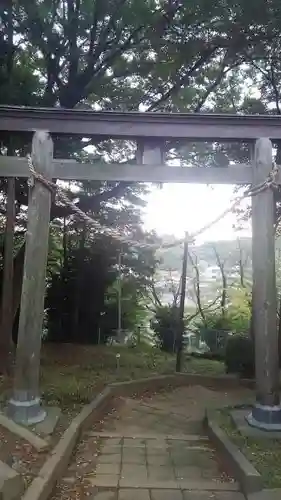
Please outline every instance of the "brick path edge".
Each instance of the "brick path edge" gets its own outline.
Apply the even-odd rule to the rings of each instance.
[[[208,436],[215,446],[223,455],[234,473],[234,475],[240,484],[242,490],[245,495],[256,493],[261,491],[263,487],[263,482],[260,474],[248,460],[235,444],[231,441],[227,435],[215,421],[212,412],[206,410],[204,422],[206,426]]]

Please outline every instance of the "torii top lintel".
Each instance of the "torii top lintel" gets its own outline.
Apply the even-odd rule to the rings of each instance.
[[[273,140],[281,139],[281,116],[271,115],[241,115],[219,114],[202,114],[151,112],[126,112],[110,111],[104,112],[84,110],[73,110],[58,108],[39,108],[8,106],[0,106],[0,131],[9,131],[28,132],[43,129],[55,134],[67,134],[83,136],[107,137],[129,139],[141,138],[170,139],[213,140],[222,141],[227,140],[252,141],[261,137],[268,137]]]

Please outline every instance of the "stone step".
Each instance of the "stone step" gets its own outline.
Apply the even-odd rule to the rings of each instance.
[[[0,460],[0,496],[1,500],[15,500],[20,499],[23,493],[24,489],[24,482],[22,476],[6,464]]]

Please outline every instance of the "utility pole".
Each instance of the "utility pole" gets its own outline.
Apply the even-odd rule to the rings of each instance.
[[[183,257],[182,265],[181,286],[181,290],[179,310],[179,324],[177,330],[177,345],[176,368],[176,372],[180,372],[182,367],[182,353],[183,345],[184,323],[184,317],[185,303],[186,289],[187,267],[188,245],[188,234],[186,231],[185,235]]]

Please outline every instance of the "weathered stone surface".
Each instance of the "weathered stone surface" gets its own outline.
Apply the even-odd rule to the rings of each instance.
[[[148,466],[148,476],[151,480],[162,481],[166,481],[175,480],[175,475],[172,467],[171,464],[169,468],[169,466]]]
[[[148,455],[147,458],[147,462],[149,466],[165,466],[172,465],[172,463],[169,455],[167,454],[163,455],[159,454],[160,455]]]
[[[0,494],[1,500],[12,500],[20,498],[22,494],[24,489],[24,485],[23,478],[14,470],[4,463],[5,462],[0,461]]]
[[[91,500],[117,500],[117,492],[111,491],[101,491],[99,492],[94,494],[91,498]]]
[[[234,423],[239,431],[242,435],[249,436],[260,439],[260,438],[267,439],[281,439],[281,431],[267,431],[260,429],[256,427],[250,426],[246,420],[246,418],[249,414],[251,410],[249,409],[240,409],[231,411],[231,416]]]
[[[120,472],[120,464],[112,463],[101,463],[103,464],[98,464],[96,468],[96,473],[99,474],[113,474],[111,475],[119,474]]]
[[[118,496],[118,500],[150,500],[149,490],[147,489],[131,490],[133,489],[120,489],[119,492]]]
[[[211,500],[209,499],[216,500],[245,500],[245,498],[243,494],[239,492],[231,492],[225,491],[221,492],[209,491],[184,491],[183,494],[183,499],[186,500]]]
[[[250,494],[247,496],[247,500],[280,500],[281,496],[281,488],[277,489],[265,489],[259,492]]]
[[[198,467],[194,466],[187,466],[185,467],[176,467],[175,470],[175,474],[178,479],[190,479],[188,478],[196,479],[200,479],[202,476],[202,469]]]
[[[93,476],[88,476],[87,478],[91,483],[93,485],[99,487],[115,488],[118,486],[119,480],[120,475],[102,474],[98,474]]]
[[[151,490],[151,499],[154,500],[183,500],[183,493],[179,490],[166,490],[160,489],[162,490]]]
[[[98,457],[97,462],[99,464],[120,464],[121,462],[121,453],[119,454],[103,454]]]
[[[44,420],[34,426],[34,431],[39,434],[44,436],[48,436],[52,434],[53,433],[61,415],[61,409],[57,407],[45,407],[46,412],[46,416]]]
[[[124,464],[122,465],[121,476],[123,478],[131,478],[137,482],[143,481],[147,481],[148,474],[147,473],[147,469],[145,465],[140,465]]]

